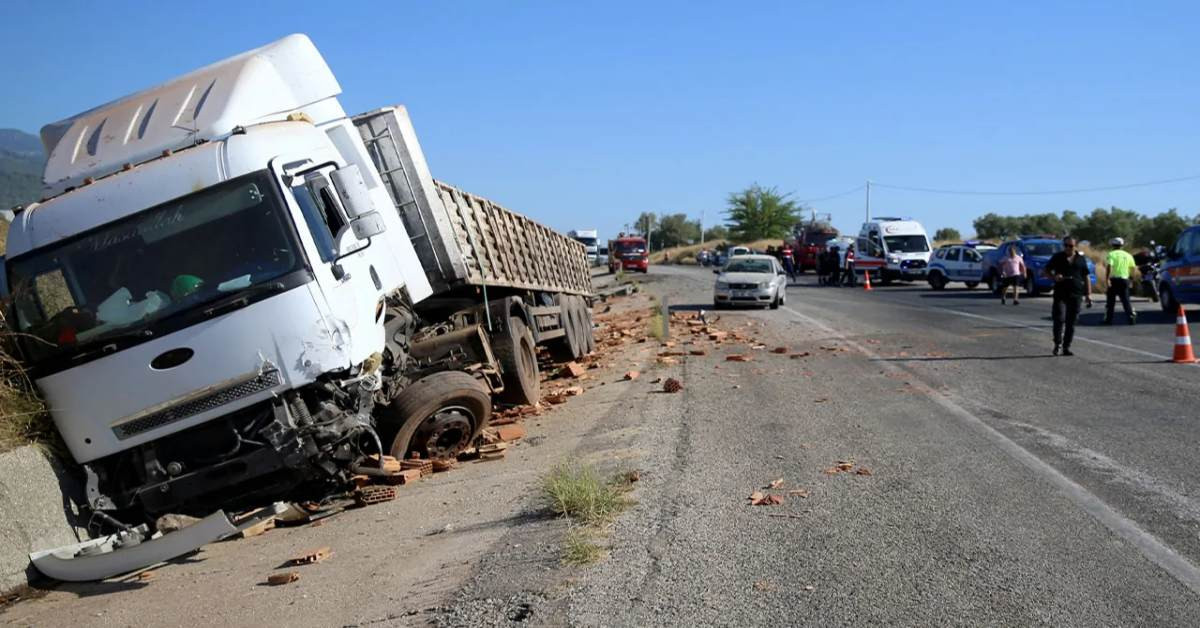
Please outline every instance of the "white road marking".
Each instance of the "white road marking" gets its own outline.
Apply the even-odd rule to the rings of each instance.
[[[1196,594],[1200,594],[1200,570],[1187,559],[1133,521],[1110,506],[1094,494],[995,429],[945,395],[916,380],[912,385],[920,390],[940,406],[1049,483],[1063,492],[1065,496],[1115,534],[1133,546],[1146,558],[1163,569]],[[884,361],[874,352],[824,323],[785,305],[784,310],[833,336],[889,369],[901,373],[906,372],[898,366]]]

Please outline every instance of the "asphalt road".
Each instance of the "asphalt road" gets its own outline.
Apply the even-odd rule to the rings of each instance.
[[[1049,298],[1028,298],[1007,307],[978,289],[934,292],[923,285],[879,287],[872,291],[815,287],[811,275],[789,290],[785,309],[721,314],[725,323],[757,322],[756,335],[764,344],[812,354],[797,360],[743,347],[725,347],[715,356],[690,359],[676,369],[686,387],[677,412],[655,418],[670,447],[641,461],[658,481],[639,490],[639,506],[617,523],[610,559],[589,569],[569,595],[570,622],[585,625],[945,625],[1196,625],[1200,620],[1200,477],[1195,394],[1200,368],[1166,363],[1173,345],[1174,320],[1148,308],[1139,326],[1100,327],[1100,309],[1085,311],[1071,358],[1050,356]],[[646,284],[681,311],[710,306],[712,275],[700,269],[654,267]],[[779,506],[748,506],[747,494],[779,477],[785,489],[804,488],[808,498],[788,494]],[[871,475],[823,472],[839,460],[870,469]],[[752,363],[725,362],[720,353],[753,353]]]

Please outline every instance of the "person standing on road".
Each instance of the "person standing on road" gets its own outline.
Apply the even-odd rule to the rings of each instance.
[[[1000,262],[1001,282],[1001,304],[1005,305],[1009,286],[1012,287],[1014,305],[1019,305],[1019,288],[1021,280],[1025,277],[1027,271],[1022,256],[1018,253],[1016,245],[1010,245],[1007,254]]]
[[[845,272],[844,285],[852,287],[856,286],[855,263],[855,257],[854,244],[848,244],[845,259]]]
[[[1133,309],[1130,302],[1130,281],[1132,270],[1136,265],[1133,256],[1123,249],[1124,241],[1122,237],[1115,237],[1110,242],[1112,249],[1106,257],[1105,266],[1107,288],[1106,293],[1106,312],[1104,320],[1105,325],[1112,325],[1116,300],[1119,296],[1130,326],[1136,324],[1137,314]]]
[[[1073,355],[1070,349],[1081,304],[1081,298],[1085,300],[1089,309],[1092,305],[1090,280],[1086,257],[1076,249],[1075,239],[1069,236],[1063,239],[1064,250],[1055,253],[1050,259],[1045,268],[1045,274],[1054,280],[1052,314],[1054,342],[1053,355],[1059,355],[1060,351],[1065,356]]]
[[[829,254],[829,277],[826,284],[835,287],[840,286],[841,280],[841,273],[840,269],[841,263],[841,258],[839,246],[835,245],[830,247]]]
[[[794,254],[791,245],[785,242],[781,250],[782,262],[790,284],[794,279]]]

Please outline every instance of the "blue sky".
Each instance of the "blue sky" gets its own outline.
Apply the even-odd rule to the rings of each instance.
[[[849,190],[867,180],[918,187],[1015,191],[1104,186],[1200,174],[1197,137],[1199,110],[1197,3],[906,2],[784,3],[461,2],[449,3],[162,2],[50,3],[9,0],[1,27],[0,126],[28,130],[295,31],[310,34],[343,85],[343,104],[350,113],[402,102],[412,114],[435,176],[562,229],[596,227],[609,236],[642,211],[682,212],[716,222],[728,194],[757,181],[807,199]],[[955,196],[875,188],[871,202],[876,213],[912,216],[931,229],[951,225],[969,234],[972,218],[989,211],[1020,213],[1116,205],[1151,213],[1175,206],[1188,215],[1200,214],[1200,180],[1168,185],[1056,196]],[[815,204],[819,211],[832,212],[838,228],[856,231],[864,213],[862,192]]]

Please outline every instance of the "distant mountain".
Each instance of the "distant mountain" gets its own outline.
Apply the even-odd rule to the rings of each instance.
[[[14,206],[37,200],[41,195],[41,177],[45,159],[40,140],[36,136],[13,129],[0,129],[0,209],[8,209]]]

